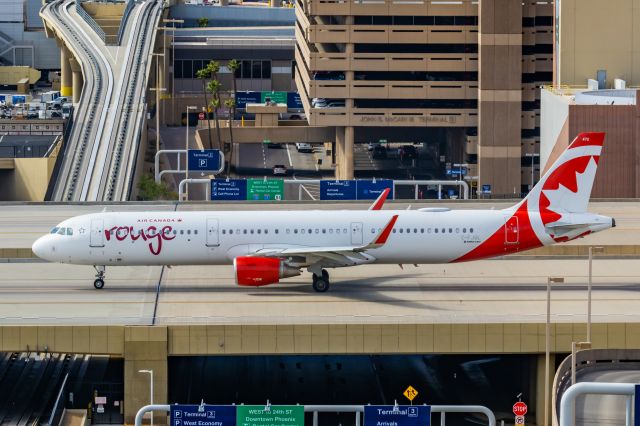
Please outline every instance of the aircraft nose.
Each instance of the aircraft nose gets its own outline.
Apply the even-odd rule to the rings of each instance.
[[[39,238],[33,243],[32,248],[33,253],[37,256],[42,259],[48,260],[47,256],[49,249],[49,244],[46,236],[44,236]]]

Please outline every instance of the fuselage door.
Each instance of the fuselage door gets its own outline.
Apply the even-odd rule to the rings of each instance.
[[[351,244],[354,245],[362,245],[363,243],[363,224],[360,222],[355,222],[351,223]]]
[[[91,219],[90,242],[90,247],[104,247],[104,232],[103,219]]]
[[[505,244],[519,244],[519,224],[517,216],[512,216],[506,220],[505,225]]]
[[[211,247],[216,247],[220,245],[219,234],[219,220],[216,218],[207,218],[206,223],[206,246]]]

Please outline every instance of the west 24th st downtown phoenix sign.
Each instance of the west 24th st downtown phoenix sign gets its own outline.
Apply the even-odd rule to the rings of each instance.
[[[170,426],[304,426],[305,414],[303,405],[271,405],[267,407],[263,405],[238,405],[234,406],[198,405],[177,405],[171,405],[170,416]],[[430,426],[430,406],[365,406],[364,421],[364,426]]]

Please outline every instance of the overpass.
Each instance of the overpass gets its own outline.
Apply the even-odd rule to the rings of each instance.
[[[125,8],[120,28],[115,36],[116,45],[111,45],[114,40],[114,34],[107,34],[98,21],[109,31],[113,32],[113,18],[95,20],[87,11],[80,0],[55,0],[44,5],[40,13],[49,37],[55,37],[61,48],[62,78],[62,95],[71,95],[77,105],[73,119],[73,127],[63,149],[62,166],[52,194],[52,200],[64,201],[126,200],[132,188],[146,108],[145,92],[151,66],[151,50],[155,43],[156,30],[163,7],[162,2],[154,0],[130,1]]]
[[[545,289],[547,276],[563,276],[566,283],[553,286],[551,308],[551,354],[563,359],[570,351],[572,342],[586,340],[586,244],[604,245],[606,254],[594,260],[593,347],[599,349],[640,349],[640,318],[637,288],[639,220],[636,214],[639,202],[594,202],[590,210],[616,217],[618,226],[612,230],[570,243],[564,249],[465,264],[412,266],[376,265],[335,270],[333,292],[322,295],[315,294],[304,277],[259,289],[238,288],[233,282],[233,272],[229,266],[111,268],[108,286],[98,293],[91,286],[93,271],[89,268],[18,259],[36,238],[58,222],[73,215],[110,209],[117,210],[228,210],[238,208],[233,204],[48,204],[44,205],[4,204],[0,210],[0,255],[7,261],[0,264],[0,352],[41,352],[105,354],[124,359],[125,422],[131,422],[136,409],[148,402],[147,377],[136,372],[141,369],[154,369],[156,383],[154,400],[159,403],[168,402],[170,362],[179,358],[285,355],[377,355],[393,354],[448,355],[477,354],[532,357],[534,368],[531,374],[534,385],[529,391],[531,412],[543,413],[545,333]],[[273,209],[345,208],[356,209],[367,207],[357,203],[331,204],[268,204]],[[503,207],[511,203],[481,202],[445,202],[440,205],[455,208]],[[243,204],[243,208],[265,210],[265,204]],[[407,208],[407,203],[392,203],[394,208]]]

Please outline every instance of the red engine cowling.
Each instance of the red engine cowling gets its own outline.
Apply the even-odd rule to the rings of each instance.
[[[260,257],[238,257],[234,259],[234,265],[236,284],[243,286],[263,286],[276,283],[282,278],[290,277],[300,275],[300,270],[292,267],[288,266],[278,258]]]

